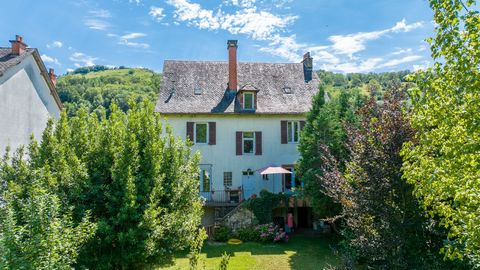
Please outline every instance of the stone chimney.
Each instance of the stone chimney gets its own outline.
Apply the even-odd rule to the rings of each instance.
[[[21,55],[25,50],[27,46],[27,44],[23,43],[23,39],[22,36],[18,35],[17,34],[15,40],[10,40],[11,44],[12,51],[11,53],[15,55]]]
[[[228,65],[229,70],[229,74],[228,89],[230,90],[237,91],[237,44],[237,40],[228,40],[227,42],[227,46],[229,58]]]
[[[52,82],[54,86],[56,86],[57,78],[57,76],[56,76],[53,68],[50,68],[48,73],[49,77]]]
[[[303,63],[304,76],[305,82],[308,82],[312,80],[313,72],[313,58],[311,57],[309,52],[308,52],[304,54],[302,63]]]

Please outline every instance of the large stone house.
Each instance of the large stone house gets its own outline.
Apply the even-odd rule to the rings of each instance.
[[[21,145],[28,144],[30,136],[33,134],[39,140],[49,117],[59,118],[62,107],[60,100],[55,90],[55,84],[56,78],[53,69],[47,71],[37,49],[27,47],[23,41],[22,37],[17,35],[15,40],[11,40],[11,47],[0,47],[0,155],[3,155],[7,146],[10,146],[13,151]]]
[[[227,45],[229,62],[165,60],[164,64],[163,79],[157,104],[156,111],[167,117],[175,134],[191,140],[193,144],[193,150],[201,152],[199,191],[206,200],[203,224],[210,225],[214,222],[215,210],[219,211],[223,207],[234,206],[242,200],[258,195],[262,188],[275,193],[292,191],[299,182],[295,175],[294,165],[299,157],[298,146],[301,130],[305,122],[305,113],[310,109],[312,97],[317,93],[319,81],[317,76],[312,70],[312,59],[308,52],[301,63],[273,63],[237,62],[237,40],[228,40]],[[292,172],[292,174],[262,176],[258,173],[258,169],[272,165],[281,166]]]

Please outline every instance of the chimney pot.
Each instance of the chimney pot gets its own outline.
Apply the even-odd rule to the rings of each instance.
[[[18,35],[16,35],[15,38],[15,40],[10,40],[11,44],[12,51],[10,52],[15,55],[21,55],[25,50],[27,46],[27,44],[23,43],[23,39],[22,36]]]
[[[237,44],[237,40],[229,40],[227,41],[227,45],[229,60],[228,62],[229,74],[228,89],[233,91],[237,91],[237,49],[238,45]]]

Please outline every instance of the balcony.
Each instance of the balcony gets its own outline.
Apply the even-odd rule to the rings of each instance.
[[[239,204],[244,199],[242,190],[240,188],[236,189],[232,189],[214,190],[210,192],[200,192],[200,194],[205,200],[205,206],[213,207],[222,206],[235,206]]]

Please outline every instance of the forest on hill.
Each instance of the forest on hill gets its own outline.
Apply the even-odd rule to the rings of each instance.
[[[148,69],[136,68],[127,68],[122,66],[117,68],[111,68],[104,66],[94,66],[90,67],[82,67],[58,78],[57,88],[60,98],[67,111],[70,116],[76,115],[78,111],[81,107],[85,107],[89,112],[99,111],[105,107],[108,116],[111,103],[115,101],[122,111],[127,111],[128,107],[128,101],[132,98],[138,102],[144,100],[148,100],[155,103],[157,98],[162,76],[160,74]],[[363,73],[352,73],[348,74],[334,73],[329,71],[319,70],[317,73],[324,87],[326,92],[333,96],[337,96],[343,91],[357,92],[366,97],[371,95],[375,95],[377,100],[382,100],[384,92],[396,84],[409,84],[405,78],[410,72],[406,71],[362,74]]]
[[[58,78],[57,87],[57,91],[64,106],[67,110],[68,115],[72,116],[76,114],[81,107],[85,107],[90,112],[99,111],[104,107],[108,116],[110,114],[109,107],[114,100],[123,112],[128,110],[128,101],[132,98],[138,102],[145,100],[155,102],[158,94],[161,79],[161,75],[149,69],[120,67],[116,68],[111,68],[103,66],[80,67],[79,68]]]

